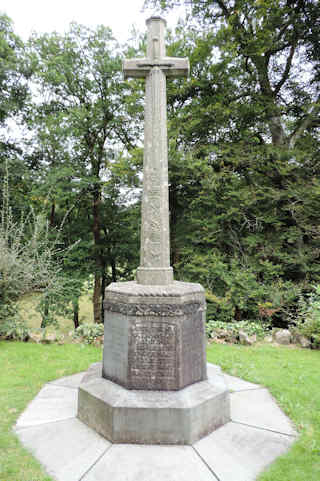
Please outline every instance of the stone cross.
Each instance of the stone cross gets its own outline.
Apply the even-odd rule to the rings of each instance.
[[[140,266],[137,271],[137,283],[145,285],[167,285],[173,282],[173,271],[170,265],[169,209],[168,202],[168,169],[167,150],[166,77],[188,76],[189,70],[189,61],[185,58],[166,57],[164,33],[165,33],[166,21],[160,17],[153,16],[146,21],[148,29],[147,38],[147,57],[142,59],[126,59],[123,63],[124,77],[146,78],[146,91],[144,133],[143,193],[142,202],[141,242]]]

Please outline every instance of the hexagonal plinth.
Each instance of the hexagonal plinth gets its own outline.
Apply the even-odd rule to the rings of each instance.
[[[103,368],[103,377],[129,389],[154,390],[177,390],[207,378],[205,352],[206,341],[204,324],[205,304],[204,289],[198,284],[175,282],[167,286],[146,286],[131,282],[111,284],[105,291],[105,326]]]
[[[78,395],[78,418],[113,443],[154,444],[191,444],[230,420],[230,413],[229,392],[225,384],[223,377],[219,371],[210,380],[199,382],[178,391],[138,391],[128,390],[116,384],[101,377],[101,362],[91,366],[80,385]]]

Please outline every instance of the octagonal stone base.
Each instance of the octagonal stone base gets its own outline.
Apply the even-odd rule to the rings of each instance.
[[[205,313],[205,292],[200,284],[175,281],[166,286],[147,286],[132,282],[111,283],[105,291],[104,309],[105,315],[103,367],[102,376],[128,389],[153,390],[167,391],[180,389],[197,382],[207,380],[206,360]]]
[[[100,362],[91,366],[81,382],[78,393],[78,418],[101,435],[113,443],[154,444],[171,444],[190,445],[229,421],[230,417],[230,410],[229,393],[223,377],[219,371],[209,380],[199,382],[178,391],[151,391],[129,390],[111,381],[102,378],[102,367]]]

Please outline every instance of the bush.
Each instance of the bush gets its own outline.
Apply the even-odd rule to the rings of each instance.
[[[299,304],[299,315],[295,323],[297,328],[300,333],[310,339],[315,347],[320,348],[320,285],[314,287],[314,292],[308,294],[306,298],[300,297]]]
[[[8,173],[7,167],[3,185],[2,200],[2,208],[0,218],[0,326],[6,324],[0,328],[14,332],[17,326],[13,314],[15,302],[23,295],[29,292],[36,291],[44,292],[47,298],[53,297],[57,292],[61,292],[61,286],[63,278],[61,274],[61,267],[62,261],[66,254],[66,250],[59,248],[61,230],[63,223],[58,231],[50,229],[44,213],[36,214],[32,209],[18,220],[14,219],[10,205]],[[50,318],[46,324],[50,324]]]
[[[86,323],[82,324],[74,331],[73,336],[74,339],[79,339],[86,343],[87,344],[91,344],[95,343],[98,339],[102,337],[104,333],[104,326],[103,324],[91,323]]]
[[[0,324],[0,336],[6,340],[28,341],[29,337],[30,331],[25,322],[15,317],[8,319]]]
[[[212,320],[207,322],[206,327],[206,333],[208,338],[214,338],[217,332],[225,332],[228,338],[238,339],[239,335],[239,330],[244,331],[247,335],[251,336],[256,335],[258,339],[262,339],[269,332],[270,328],[270,324],[266,322],[267,323],[255,322],[246,320],[242,321],[235,322],[229,323],[231,322],[213,321]]]

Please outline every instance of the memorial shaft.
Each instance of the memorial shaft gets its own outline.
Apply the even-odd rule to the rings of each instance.
[[[166,76],[178,76],[187,75],[189,67],[188,60],[166,57],[164,35],[166,22],[161,17],[151,17],[147,22],[148,29],[147,46],[147,58],[141,59],[125,60],[124,65],[124,71],[125,77],[146,77],[146,92],[144,142],[143,186],[142,209],[140,266],[137,271],[137,283],[145,285],[167,285],[173,282],[173,272],[170,266],[170,243],[169,220],[167,135]]]
[[[78,418],[113,443],[152,444],[172,444],[191,445],[230,420],[229,392],[219,373],[215,374],[215,378],[207,379],[205,320],[205,292],[201,284],[174,281],[169,261],[169,229],[166,106],[166,76],[188,75],[189,63],[187,59],[166,57],[164,43],[165,21],[157,16],[147,20],[148,29],[147,58],[124,60],[124,77],[146,77],[144,180],[142,216],[141,264],[137,273],[137,281],[111,283],[105,290],[104,307],[105,312],[103,361],[102,367],[96,364],[88,372],[81,384],[78,395]]]

